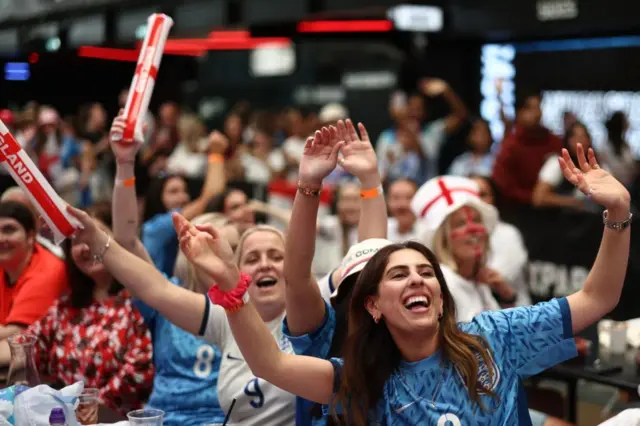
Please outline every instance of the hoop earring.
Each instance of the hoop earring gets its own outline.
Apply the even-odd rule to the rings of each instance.
[[[381,318],[381,314],[375,314],[373,315],[372,316],[373,320],[375,324],[378,324]]]

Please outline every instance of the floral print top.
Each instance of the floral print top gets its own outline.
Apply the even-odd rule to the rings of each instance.
[[[82,380],[87,387],[100,389],[100,402],[105,405],[123,414],[135,409],[141,408],[151,392],[154,370],[153,366],[151,337],[141,316],[135,308],[129,295],[124,291],[101,302],[95,301],[89,306],[81,309],[73,308],[69,296],[65,295],[55,301],[43,319],[31,325],[27,332],[38,338],[35,349],[36,363],[44,383],[60,383],[66,386]]]

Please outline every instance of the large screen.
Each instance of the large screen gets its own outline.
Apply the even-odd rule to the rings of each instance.
[[[496,77],[504,80],[503,100],[511,115],[516,91],[525,87],[543,90],[543,123],[557,134],[562,134],[563,125],[562,116],[565,111],[573,112],[590,129],[596,148],[606,142],[605,122],[614,111],[624,111],[631,122],[627,138],[636,156],[640,156],[640,79],[636,78],[640,64],[640,37],[616,37],[612,38],[565,40],[539,42],[508,45],[497,45],[485,46],[483,53],[483,116],[491,121],[495,136],[499,135],[500,128],[494,84]]]

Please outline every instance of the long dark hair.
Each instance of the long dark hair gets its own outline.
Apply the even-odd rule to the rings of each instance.
[[[68,239],[63,243],[63,248],[65,255],[65,265],[69,281],[70,293],[70,300],[72,308],[81,309],[90,306],[93,301],[93,294],[95,286],[94,280],[80,270],[73,260],[71,253],[72,241]],[[92,217],[99,220],[111,229],[112,223],[111,205],[107,202],[93,204],[86,212]],[[115,295],[124,287],[114,280],[109,290],[109,295]]]
[[[607,121],[605,125],[607,130],[608,138],[609,142],[613,148],[616,155],[621,155],[623,149],[627,144],[624,138],[625,127],[626,119],[624,112],[620,111],[615,111]]]
[[[578,161],[577,153],[570,147],[569,142],[578,128],[583,128],[588,137],[590,145],[589,147],[583,147],[585,150],[585,155],[587,148],[592,147],[593,149],[593,145],[591,135],[587,127],[580,121],[575,121],[567,130],[564,136],[563,140],[564,148],[568,151],[571,158],[574,164],[579,164]]]
[[[398,368],[402,358],[400,351],[384,321],[376,324],[365,307],[367,299],[378,294],[378,288],[391,254],[397,251],[407,249],[414,250],[422,254],[431,264],[440,285],[443,301],[442,317],[439,323],[439,346],[445,361],[454,363],[461,375],[469,392],[470,399],[484,409],[478,393],[483,392],[497,399],[494,392],[478,381],[479,364],[478,355],[487,367],[492,382],[496,373],[493,368],[489,346],[485,338],[463,332],[456,326],[456,310],[454,301],[441,270],[436,256],[422,244],[411,241],[390,245],[381,249],[370,259],[358,278],[354,288],[349,311],[348,334],[344,349],[344,366],[340,388],[334,403],[334,413],[336,404],[341,405],[350,425],[366,426],[370,411],[374,410],[383,393],[384,384]]]
[[[145,222],[157,215],[165,213],[168,211],[166,207],[163,203],[163,195],[164,189],[168,181],[173,178],[179,178],[184,180],[181,176],[173,174],[168,174],[161,177],[152,179],[149,185],[145,199],[143,222]]]

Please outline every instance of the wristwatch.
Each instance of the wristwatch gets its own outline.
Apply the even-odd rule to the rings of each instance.
[[[608,218],[608,212],[606,209],[603,213],[603,222],[606,227],[618,231],[622,231],[629,227],[632,222],[633,215],[630,212],[627,219],[623,221],[617,222],[610,221]]]

